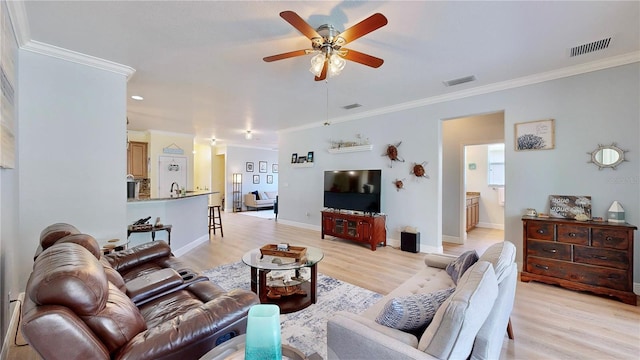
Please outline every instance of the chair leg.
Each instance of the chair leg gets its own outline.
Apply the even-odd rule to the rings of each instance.
[[[509,317],[509,321],[507,325],[507,332],[509,339],[513,340],[514,338],[513,330],[512,325],[511,319]]]

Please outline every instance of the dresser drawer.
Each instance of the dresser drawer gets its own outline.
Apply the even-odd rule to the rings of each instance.
[[[585,245],[589,245],[589,227],[581,226],[575,226],[571,225],[559,224],[557,227],[557,241],[560,242],[576,244]]]
[[[627,252],[590,247],[580,246],[574,246],[574,262],[580,263],[603,266],[620,269],[629,269],[629,257]]]
[[[547,258],[559,260],[571,261],[571,251],[572,245],[559,243],[550,241],[529,240],[527,243],[527,252],[528,256],[534,256]]]
[[[527,227],[527,237],[531,239],[543,240],[552,241],[554,240],[554,225],[550,223],[536,222],[530,222]]]
[[[568,280],[578,283],[591,285],[624,291],[632,291],[628,286],[627,272],[623,270],[587,265],[534,257],[528,257],[527,270],[530,273]]]
[[[628,249],[629,245],[629,241],[628,232],[624,230],[609,229],[599,228],[592,228],[592,245],[599,247],[617,249],[624,250]]]

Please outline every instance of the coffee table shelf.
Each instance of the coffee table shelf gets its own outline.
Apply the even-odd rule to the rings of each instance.
[[[283,264],[279,264],[267,261],[262,256],[259,248],[250,251],[244,254],[242,259],[244,263],[250,267],[251,281],[251,290],[259,296],[261,303],[265,304],[275,304],[279,306],[281,313],[288,313],[298,311],[309,306],[317,301],[317,263],[321,261],[324,256],[322,250],[314,247],[307,247],[306,261]],[[304,281],[298,285],[304,294],[299,293],[283,296],[279,298],[271,298],[267,296],[269,290],[267,276],[271,271],[279,271],[290,270],[295,271],[295,277],[300,277],[300,271],[305,268],[309,268],[310,272],[310,276],[308,281]]]

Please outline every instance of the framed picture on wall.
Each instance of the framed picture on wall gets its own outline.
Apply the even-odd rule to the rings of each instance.
[[[259,184],[260,182],[260,175],[253,175],[253,184]]]
[[[515,123],[515,150],[518,151],[554,149],[554,119],[549,119],[547,120],[543,120],[520,123]]]
[[[254,170],[254,163],[252,162],[246,162],[246,172],[253,172]]]
[[[278,164],[272,164],[272,173],[278,173]]]
[[[267,171],[267,162],[265,161],[259,161],[259,172],[262,173],[266,173]]]
[[[312,151],[308,152],[307,158],[307,162],[313,162],[314,160],[314,153],[315,152]]]
[[[273,184],[273,175],[267,175],[267,184]]]
[[[297,158],[297,153],[293,153],[291,159],[291,163],[297,163],[298,157]]]

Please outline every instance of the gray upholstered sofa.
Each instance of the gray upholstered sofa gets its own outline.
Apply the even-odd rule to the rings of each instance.
[[[514,301],[517,276],[517,266],[515,262],[515,246],[508,241],[492,245],[464,274],[456,286],[444,268],[457,257],[429,253],[425,259],[426,267],[383,298],[361,315],[339,312],[329,319],[327,326],[327,347],[329,359],[468,359],[499,359]],[[418,293],[426,294],[453,286],[457,289],[438,309],[432,321],[420,337],[413,334],[378,324],[375,320],[389,300]]]
[[[277,192],[267,191],[269,192],[258,192],[260,198],[258,200],[256,197],[256,192],[248,193],[244,195],[244,203],[247,210],[254,209],[256,210],[266,208],[270,208],[274,207],[274,204],[277,196]]]

